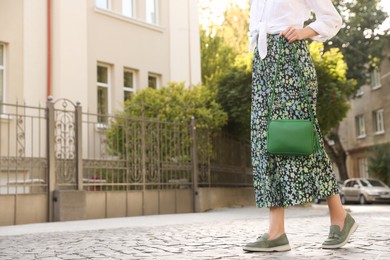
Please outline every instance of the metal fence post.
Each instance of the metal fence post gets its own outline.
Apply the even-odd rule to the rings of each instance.
[[[144,106],[142,105],[141,127],[141,128],[141,149],[142,171],[142,175],[143,181],[142,179],[143,187],[142,208],[143,216],[145,213],[145,202],[146,182],[146,125],[145,127],[146,121],[144,114]]]
[[[76,164],[77,184],[78,190],[83,190],[83,162],[82,157],[83,159],[82,150],[82,110],[81,103],[77,101],[75,111],[75,126],[76,141],[75,145],[76,155]]]
[[[192,140],[192,147],[191,151],[192,163],[192,172],[193,192],[193,206],[194,212],[198,212],[199,210],[198,186],[198,158],[196,129],[196,122],[194,117],[191,117],[190,132]]]
[[[48,176],[47,174],[48,184],[48,221],[51,222],[54,220],[54,192],[56,189],[57,184],[56,180],[55,161],[55,124],[54,107],[53,98],[49,96],[47,103],[47,168]]]

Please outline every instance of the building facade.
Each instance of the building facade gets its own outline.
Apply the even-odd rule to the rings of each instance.
[[[171,81],[184,82],[188,85],[197,84],[201,82],[200,67],[200,50],[197,5],[197,0],[61,0],[57,1],[47,0],[0,0],[0,100],[6,103],[24,102],[31,105],[44,104],[50,95],[55,99],[66,98],[74,102],[79,101],[84,108],[97,113],[108,114],[122,108],[123,101],[142,88],[150,87],[159,88]]]
[[[344,147],[348,155],[347,166],[349,177],[369,177],[368,165],[371,154],[370,150],[376,145],[382,144],[390,142],[390,45],[388,45],[385,52],[380,68],[371,72],[369,84],[362,86],[355,95],[355,98],[350,101],[351,108],[346,118],[341,123],[339,133]]]

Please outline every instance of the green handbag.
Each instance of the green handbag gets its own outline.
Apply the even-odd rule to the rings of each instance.
[[[314,115],[309,100],[307,90],[303,81],[301,68],[298,61],[296,48],[292,43],[296,65],[298,69],[301,85],[304,90],[305,98],[309,108],[310,116],[310,120],[302,120],[298,119],[294,120],[287,119],[275,120],[271,120],[272,110],[274,98],[274,91],[279,71],[280,59],[282,55],[279,55],[277,62],[276,72],[274,78],[274,82],[271,91],[272,92],[270,105],[268,111],[267,147],[268,153],[275,155],[302,156],[309,156],[320,147],[319,142],[318,135],[315,130],[314,125]],[[282,38],[279,39],[279,50],[282,50]]]

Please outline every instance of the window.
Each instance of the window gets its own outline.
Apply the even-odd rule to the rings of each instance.
[[[107,116],[109,112],[109,91],[110,87],[109,82],[110,80],[109,67],[105,65],[98,65],[97,68],[97,104],[98,122],[101,123],[107,123]]]
[[[377,89],[381,87],[380,75],[380,71],[378,69],[374,69],[371,73],[371,88],[373,89]]]
[[[363,88],[364,87],[360,87],[356,92],[355,96],[358,97],[364,96],[363,95],[364,93]]]
[[[107,9],[108,11],[109,7],[109,0],[96,0],[96,7],[104,9]]]
[[[124,71],[124,101],[129,100],[130,100],[133,95],[135,91],[135,71],[125,68]]]
[[[157,4],[157,0],[146,0],[146,22],[154,24],[157,24],[157,19],[158,19],[157,15],[157,11],[158,7]]]
[[[375,128],[375,134],[381,134],[385,132],[384,127],[384,111],[385,110],[381,109],[374,112]]]
[[[359,176],[362,178],[368,178],[368,162],[367,158],[359,158],[358,161],[358,166]]]
[[[131,17],[135,17],[135,11],[134,0],[122,0],[122,12],[124,16]]]
[[[152,88],[157,89],[160,87],[159,80],[159,76],[155,75],[149,74],[148,79],[148,87]]]
[[[359,115],[357,116],[356,117],[356,130],[357,138],[364,138],[366,136],[365,127],[364,117],[363,115]]]
[[[4,102],[5,82],[5,45],[0,42],[0,102]],[[3,111],[2,106],[0,106],[0,115]]]

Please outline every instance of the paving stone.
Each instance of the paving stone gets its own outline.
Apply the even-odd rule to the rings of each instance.
[[[390,206],[350,206],[352,214],[359,223],[359,227],[346,246],[338,250],[321,250],[321,244],[328,234],[329,226],[329,218],[326,207],[322,205],[309,208],[294,208],[286,210],[286,231],[292,247],[292,251],[277,253],[246,253],[242,250],[242,246],[254,240],[268,229],[267,211],[247,208],[237,209],[221,209],[217,211],[191,215],[196,219],[201,216],[203,221],[183,221],[189,214],[168,215],[168,217],[158,216],[150,216],[143,218],[133,218],[139,221],[139,226],[133,223],[130,227],[112,228],[105,228],[102,223],[98,229],[80,231],[31,233],[27,231],[21,235],[11,235],[3,236],[0,228],[0,260],[21,259],[25,260],[32,259],[58,260],[85,259],[161,259],[165,260],[176,259],[194,260],[211,259],[314,259],[389,259],[390,251]],[[146,218],[155,220],[155,224],[143,225]],[[165,218],[170,224],[164,225],[160,222]],[[85,225],[89,225],[89,221],[85,221]]]

